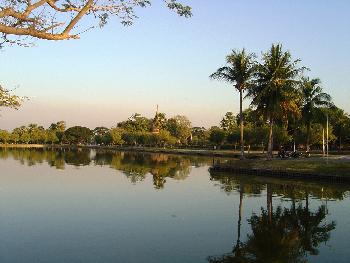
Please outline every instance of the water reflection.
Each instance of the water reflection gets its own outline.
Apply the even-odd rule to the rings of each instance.
[[[211,164],[211,159],[202,157],[188,157],[184,158],[181,156],[161,154],[134,153],[130,152],[116,152],[104,150],[98,151],[93,151],[89,149],[68,149],[64,148],[58,149],[0,149],[0,159],[12,158],[19,161],[21,164],[31,166],[46,162],[52,167],[58,169],[65,169],[65,165],[82,166],[93,165],[104,166],[108,166],[113,169],[121,171],[127,176],[131,183],[136,183],[144,181],[148,173],[153,177],[153,184],[156,189],[160,189],[164,188],[167,177],[177,180],[184,180],[189,176],[192,167],[199,167]]]
[[[9,163],[3,176],[2,201],[2,220],[0,230],[4,240],[14,240],[0,252],[12,259],[18,255],[14,252],[10,253],[6,250],[17,251],[20,246],[28,247],[28,254],[34,256],[50,240],[69,260],[60,260],[60,253],[44,254],[41,258],[57,258],[57,262],[83,262],[77,255],[65,254],[66,243],[50,237],[64,234],[73,240],[77,252],[84,251],[90,258],[94,255],[107,257],[104,262],[142,262],[138,255],[147,255],[155,262],[179,262],[327,262],[338,253],[343,255],[338,262],[346,262],[349,254],[343,239],[339,238],[339,232],[346,232],[349,225],[339,212],[349,201],[349,186],[234,175],[222,173],[208,173],[207,168],[213,162],[210,158],[156,154],[146,154],[126,152],[92,151],[85,149],[35,149],[0,149],[0,159],[15,160],[23,165],[34,166],[38,169],[23,169],[16,163]],[[144,253],[127,253],[128,248],[136,244],[140,244],[135,250]],[[43,227],[42,232],[32,230],[35,224]],[[186,179],[186,184],[169,184],[173,179],[183,183]],[[45,176],[45,169],[58,176]],[[98,245],[94,243],[92,237],[100,237]],[[121,171],[124,176],[116,176],[114,170]],[[338,246],[328,250],[324,244]],[[84,169],[68,169],[73,166],[78,168],[85,165]],[[66,171],[54,173],[55,168]],[[155,192],[152,187],[165,190]],[[90,251],[91,246],[96,249],[95,254]],[[99,174],[100,166],[113,169],[102,169]],[[22,234],[26,241],[21,244]],[[232,211],[232,202],[237,204]],[[109,176],[100,176],[103,172]],[[35,244],[40,249],[35,251]],[[149,242],[138,242],[143,239]],[[71,176],[77,174],[85,176]],[[84,262],[98,262],[92,260]]]
[[[227,193],[235,192],[239,191],[239,203],[237,228],[237,239],[234,243],[232,251],[223,255],[215,256],[209,256],[208,261],[212,263],[226,262],[308,262],[307,259],[310,255],[318,255],[319,251],[318,247],[323,243],[329,241],[331,233],[336,227],[335,221],[327,222],[328,209],[325,203],[312,210],[310,207],[310,197],[325,200],[342,200],[347,194],[348,188],[336,186],[326,186],[326,185],[298,183],[294,181],[288,181],[264,179],[264,183],[260,182],[260,178],[229,176],[222,174],[211,174],[211,180],[218,182],[221,189]],[[266,193],[266,207],[261,207],[261,211],[252,213],[247,221],[250,227],[250,234],[247,234],[244,243],[241,240],[242,211],[244,206],[243,201],[245,195],[260,194],[264,189]],[[273,201],[273,196],[278,196],[290,201],[290,206],[283,206],[279,205],[274,208]]]

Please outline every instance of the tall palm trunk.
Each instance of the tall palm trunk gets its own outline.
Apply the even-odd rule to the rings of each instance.
[[[244,158],[244,125],[242,105],[243,101],[243,91],[242,87],[239,88],[240,96],[240,135],[241,153],[241,158]]]
[[[310,121],[307,125],[307,134],[306,145],[306,149],[308,153],[310,150],[310,138],[311,128],[311,124]]]
[[[270,117],[269,132],[268,150],[267,153],[268,159],[271,159],[273,156],[273,131],[274,121],[272,117]]]

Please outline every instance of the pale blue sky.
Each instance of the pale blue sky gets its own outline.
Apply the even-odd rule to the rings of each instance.
[[[216,125],[227,111],[238,111],[238,94],[227,84],[209,80],[208,76],[220,66],[224,65],[225,56],[233,49],[245,48],[259,55],[274,43],[279,42],[297,58],[302,58],[302,65],[311,68],[310,77],[321,77],[325,91],[331,94],[336,104],[350,113],[350,93],[349,89],[350,75],[350,17],[348,13],[350,9],[350,1],[346,0],[331,1],[327,0],[282,0],[189,0],[185,2],[193,7],[194,16],[189,19],[180,18],[164,8],[160,1],[154,1],[153,7],[138,11],[140,17],[132,27],[126,28],[113,19],[105,28],[92,30],[83,34],[80,40],[57,42],[36,41],[36,46],[31,48],[9,47],[1,51],[0,80],[2,85],[11,88],[18,86],[16,93],[32,97],[19,111],[3,110],[0,119],[0,128],[11,129],[17,126],[34,122],[47,126],[52,122],[66,120],[68,125],[84,125],[91,128],[102,125],[109,127],[137,112],[149,117],[153,116],[156,104],[170,117],[176,114],[186,114],[195,125],[205,126]]]

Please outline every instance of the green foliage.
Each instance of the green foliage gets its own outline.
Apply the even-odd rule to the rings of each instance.
[[[63,141],[66,143],[71,144],[87,144],[91,142],[92,136],[92,131],[88,128],[79,126],[75,126],[68,129],[64,132],[64,137]]]
[[[240,51],[236,50],[233,50],[232,53],[227,56],[226,59],[227,66],[222,67],[212,74],[210,76],[211,79],[221,80],[225,81],[234,85],[237,90],[243,90],[249,87],[253,83],[251,83],[253,76],[255,73],[255,55],[251,53],[247,53],[244,49]]]
[[[93,137],[93,138],[96,144],[101,145],[107,145],[111,143],[112,141],[112,139],[109,132],[109,129],[105,127],[97,127],[92,131]]]
[[[65,121],[52,123],[47,130],[37,124],[32,124],[16,128],[7,136],[5,131],[0,132],[0,143],[8,143],[55,144],[59,143],[70,144],[79,144],[94,143],[100,145],[159,147],[185,146],[208,148],[214,144],[226,149],[236,149],[240,142],[240,128],[236,124],[239,119],[239,115],[234,116],[231,112],[227,112],[221,123],[222,129],[215,126],[208,130],[203,127],[191,127],[190,121],[184,116],[176,116],[167,120],[164,114],[158,112],[157,117],[153,120],[135,114],[127,120],[119,123],[118,127],[110,129],[106,127],[97,127],[89,133],[84,127],[65,130]],[[322,107],[316,109],[321,113],[314,116],[310,131],[310,145],[318,149],[322,148],[322,136],[325,125],[325,116],[329,115],[329,143],[335,148],[346,147],[350,146],[350,118],[344,111],[333,106],[327,109]],[[244,132],[244,142],[248,150],[264,150],[268,142],[269,125],[258,111],[248,107],[243,113],[245,121]],[[287,124],[279,119],[273,127],[275,146],[284,145],[291,150],[294,139],[298,148],[305,149],[305,139],[307,135],[307,126],[297,118],[289,118]],[[159,130],[155,132],[152,125],[156,120],[159,126]]]
[[[326,123],[326,114],[327,114],[324,110],[320,110],[320,107],[326,107],[331,106],[331,96],[323,92],[321,87],[319,79],[315,79],[303,78],[300,87],[301,91],[302,105],[302,120],[306,127],[307,132],[306,135],[306,146],[308,151],[310,147],[310,139],[311,134],[312,122],[319,120],[320,123]]]
[[[36,125],[38,124],[29,124],[28,127],[28,131],[30,139],[30,142],[34,144],[35,143],[45,143],[46,139],[46,134],[45,129],[41,126]]]
[[[221,129],[218,127],[214,126],[210,128],[210,130],[209,141],[215,144],[216,145],[222,145],[224,141],[226,136],[226,132],[222,129]]]
[[[231,54],[226,57],[227,66],[221,67],[214,73],[210,77],[210,78],[219,80],[223,80],[227,82],[232,84],[238,90],[240,94],[240,111],[239,113],[240,119],[239,123],[241,128],[240,132],[241,134],[240,139],[241,137],[240,145],[241,143],[241,152],[242,158],[244,154],[243,127],[244,123],[242,110],[243,92],[251,87],[253,83],[253,77],[256,71],[255,55],[251,53],[246,53],[245,49],[244,49],[240,51],[233,50]],[[230,113],[228,117],[227,115],[227,120],[224,119],[221,123],[222,127],[226,130],[232,130],[233,128],[232,117]]]
[[[11,133],[10,136],[10,142],[16,144],[19,142],[20,138],[19,134],[17,133]]]
[[[256,126],[262,126],[266,124],[266,122],[263,117],[258,111],[254,110],[250,107],[242,111],[244,122],[246,123],[250,123],[255,125]],[[240,119],[240,114],[237,114],[236,117],[236,121],[239,125]]]
[[[291,97],[295,94],[298,82],[297,78],[304,68],[297,67],[300,60],[293,60],[289,51],[283,51],[281,43],[276,45],[273,45],[269,51],[263,54],[262,63],[259,63],[257,67],[256,77],[256,81],[254,85],[252,85],[248,91],[248,97],[252,98],[251,106],[257,109],[257,111],[269,120],[274,120],[278,118],[282,118],[286,113],[292,109],[288,107],[290,102]]]
[[[240,132],[238,128],[234,130],[227,134],[227,138],[226,138],[228,143],[231,144],[237,144],[239,142],[240,138]],[[245,136],[247,136],[246,134]],[[246,131],[246,128],[245,129]]]
[[[177,115],[175,117],[168,119],[167,123],[166,128],[170,133],[172,136],[177,138],[179,142],[183,144],[187,144],[189,139],[191,136],[191,123],[186,116]]]
[[[111,143],[115,145],[120,145],[124,144],[124,140],[122,139],[123,131],[121,128],[113,128],[109,131],[109,135],[111,139]]]
[[[4,144],[7,144],[10,139],[10,133],[8,131],[4,130],[0,130],[0,142]]]
[[[52,130],[60,132],[64,132],[66,128],[66,124],[65,121],[58,121],[60,122],[52,123],[49,128],[51,130]]]
[[[132,132],[123,132],[122,135],[122,139],[127,145],[136,146],[138,141],[138,133]]]
[[[155,135],[155,141],[157,146],[159,146],[163,147],[175,145],[177,141],[177,139],[171,135],[169,131],[163,130],[162,130],[159,132],[160,133]]]
[[[348,114],[343,111],[345,110],[340,109],[334,105],[328,109],[327,113],[329,117],[329,122],[333,128],[333,133],[336,138],[334,141],[334,143],[338,149],[342,149],[343,145],[345,144],[350,145],[350,118]]]
[[[220,123],[221,128],[225,131],[230,132],[228,131],[232,131],[237,128],[236,120],[234,114],[231,112],[227,112],[223,118]]]
[[[4,88],[0,85],[0,107],[4,107],[18,109],[20,106],[24,98],[25,97],[20,97],[16,95],[11,94],[11,91]]]
[[[275,144],[278,145],[282,145],[291,144],[292,140],[292,136],[288,134],[288,132],[285,127],[277,126],[275,126],[274,129],[274,134]]]
[[[325,141],[326,139],[326,130],[325,125],[317,123],[313,123],[315,124],[311,124],[309,134],[308,134],[308,130],[306,126],[302,126],[296,133],[296,140],[298,144],[304,146],[305,150],[308,147],[305,143],[305,139],[308,135],[309,136],[309,146],[314,146],[320,149],[322,148],[323,140],[323,132],[325,135]],[[328,139],[330,143],[334,142],[336,140],[336,136],[333,133],[333,128],[330,124],[329,129],[329,137]]]
[[[58,142],[59,140],[56,134],[56,131],[51,130],[47,130],[46,133],[46,142],[52,144],[54,144]]]
[[[31,138],[30,139],[30,134],[27,132],[23,132],[20,136],[20,142],[27,144],[28,144]]]
[[[162,130],[166,129],[167,119],[165,113],[157,113],[154,119],[153,120],[152,126],[154,126],[151,128],[159,128],[157,129]]]
[[[49,128],[50,131],[54,131],[57,138],[58,138],[58,142],[62,143],[62,139],[64,134],[65,128],[66,130],[66,125],[65,121],[58,121],[60,122],[52,123]]]
[[[135,113],[127,120],[119,123],[118,122],[117,127],[121,128],[126,131],[129,132],[146,132],[150,131],[152,124],[152,120],[146,118],[137,113]]]
[[[248,97],[252,98],[251,106],[255,108],[258,113],[263,116],[269,121],[270,125],[268,149],[268,157],[272,157],[273,143],[273,127],[276,121],[281,120],[287,121],[286,120],[290,115],[297,116],[300,110],[297,106],[298,96],[297,85],[299,84],[298,77],[304,68],[298,67],[299,60],[293,60],[290,52],[282,50],[282,44],[276,44],[278,45],[273,45],[269,51],[263,54],[262,63],[258,63],[256,74],[256,82],[248,90]]]
[[[202,146],[202,147],[207,145],[208,144],[209,136],[209,132],[203,127],[193,127],[192,129],[191,127],[192,139],[191,144],[195,146]]]

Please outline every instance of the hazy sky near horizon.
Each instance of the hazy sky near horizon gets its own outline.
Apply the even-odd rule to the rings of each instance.
[[[268,50],[272,43],[282,43],[285,49],[291,51],[293,57],[302,59],[301,65],[310,67],[309,77],[320,77],[325,91],[331,94],[336,104],[350,114],[350,33],[349,29],[350,21],[350,0],[322,0],[295,1],[289,0],[188,0],[184,2],[193,7],[193,17],[189,19],[181,18],[164,8],[161,1],[154,1],[152,8],[137,10],[139,18],[132,27],[124,27],[115,19],[111,19],[108,25],[102,29],[94,29],[83,34],[80,40],[74,40],[57,42],[37,41],[35,47],[27,48],[12,46],[0,51],[1,62],[0,69],[0,83],[7,88],[16,88],[16,93],[30,97],[18,111],[2,109],[0,120],[0,129],[10,129],[31,123],[37,123],[48,127],[50,123],[65,120],[68,126],[81,125],[93,128],[97,126],[111,126],[137,112],[148,117],[153,117],[157,103],[161,112],[165,112],[168,117],[178,114],[188,116],[195,126],[204,126],[217,125],[224,114],[228,111],[238,112],[239,102],[238,93],[226,83],[210,80],[208,76],[225,63],[225,57],[231,50],[244,48],[260,56],[261,52]],[[80,29],[83,30],[89,25],[89,21],[84,21]],[[245,106],[250,105],[247,99]]]

